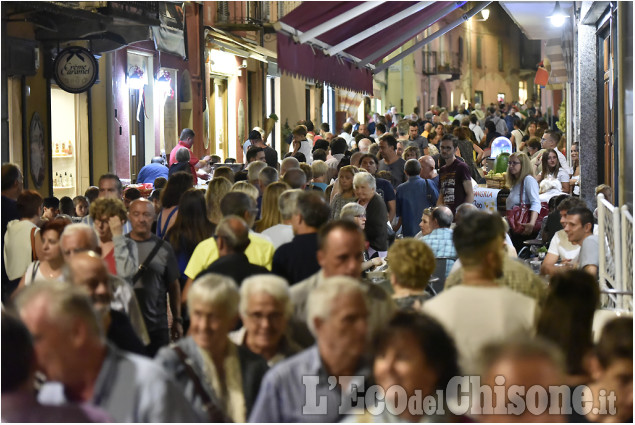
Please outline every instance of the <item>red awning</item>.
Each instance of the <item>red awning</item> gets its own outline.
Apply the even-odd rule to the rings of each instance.
[[[276,24],[278,31],[278,65],[280,69],[294,75],[326,82],[332,85],[360,92],[372,93],[373,89],[372,77],[374,65],[443,17],[462,6],[465,2],[413,2],[387,1],[385,2],[305,2],[284,17]]]

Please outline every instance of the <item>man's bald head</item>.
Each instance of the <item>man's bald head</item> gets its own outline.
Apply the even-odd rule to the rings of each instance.
[[[435,160],[429,155],[424,155],[418,159],[419,163],[421,167],[420,173],[420,177],[426,179],[434,178]]]
[[[365,154],[369,152],[370,145],[372,144],[371,140],[367,138],[366,138],[359,140],[358,145],[359,151],[363,154]]]
[[[280,174],[281,178],[288,170],[295,168],[299,168],[300,167],[300,163],[299,162],[296,158],[292,157],[288,157],[284,159],[281,161]]]
[[[219,250],[226,252],[224,253],[240,253],[244,252],[250,243],[249,236],[249,228],[246,222],[241,217],[234,215],[230,215],[223,218],[219,223],[216,229],[215,234],[217,238],[217,243],[219,243]]]
[[[108,271],[107,267],[103,259],[96,253],[92,251],[85,251],[72,256],[68,262],[67,277],[70,282],[75,285],[84,287],[90,294],[93,305],[97,312],[105,312],[109,310],[112,299],[112,289],[109,282]]]
[[[133,205],[136,205],[138,209],[139,208],[145,208],[150,212],[153,214],[155,213],[154,206],[152,202],[145,198],[139,198],[131,202],[130,206],[129,211],[132,211],[133,207]]]

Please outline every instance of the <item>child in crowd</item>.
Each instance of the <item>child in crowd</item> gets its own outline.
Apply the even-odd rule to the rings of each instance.
[[[74,217],[84,217],[88,215],[89,208],[89,204],[88,199],[84,196],[79,196],[73,197],[74,211]]]

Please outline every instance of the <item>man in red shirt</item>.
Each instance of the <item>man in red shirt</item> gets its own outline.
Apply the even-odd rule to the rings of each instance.
[[[197,176],[197,170],[202,167],[206,164],[206,162],[198,159],[193,153],[191,149],[194,142],[194,138],[195,134],[194,131],[188,128],[183,129],[178,143],[172,150],[170,154],[169,162],[169,166],[171,166],[178,161],[176,161],[176,152],[182,147],[187,148],[190,152],[190,158],[189,162],[191,170],[193,176]]]

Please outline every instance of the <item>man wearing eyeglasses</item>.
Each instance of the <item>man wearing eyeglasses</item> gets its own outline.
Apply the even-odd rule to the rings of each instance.
[[[561,135],[558,131],[554,130],[546,130],[541,140],[541,149],[534,159],[531,160],[532,166],[534,166],[537,174],[541,172],[542,162],[542,154],[548,149],[554,149],[558,156],[560,167],[564,169],[570,176],[574,173],[569,166],[566,159],[562,153],[557,149],[557,145],[561,137]]]
[[[437,206],[447,206],[455,216],[457,206],[465,203],[473,203],[474,199],[471,174],[468,166],[463,162],[456,160],[455,152],[458,145],[458,141],[454,136],[445,135],[440,143],[440,154],[442,159],[445,160],[445,165],[439,169],[439,194]]]
[[[136,295],[130,284],[117,276],[108,273],[108,286],[112,288],[113,292],[110,307],[114,310],[124,313],[129,317],[133,329],[144,345],[148,344],[150,340]],[[65,263],[68,265],[76,254],[91,251],[99,253],[100,249],[98,242],[97,236],[92,226],[82,223],[77,223],[66,226],[61,236],[59,241]]]

